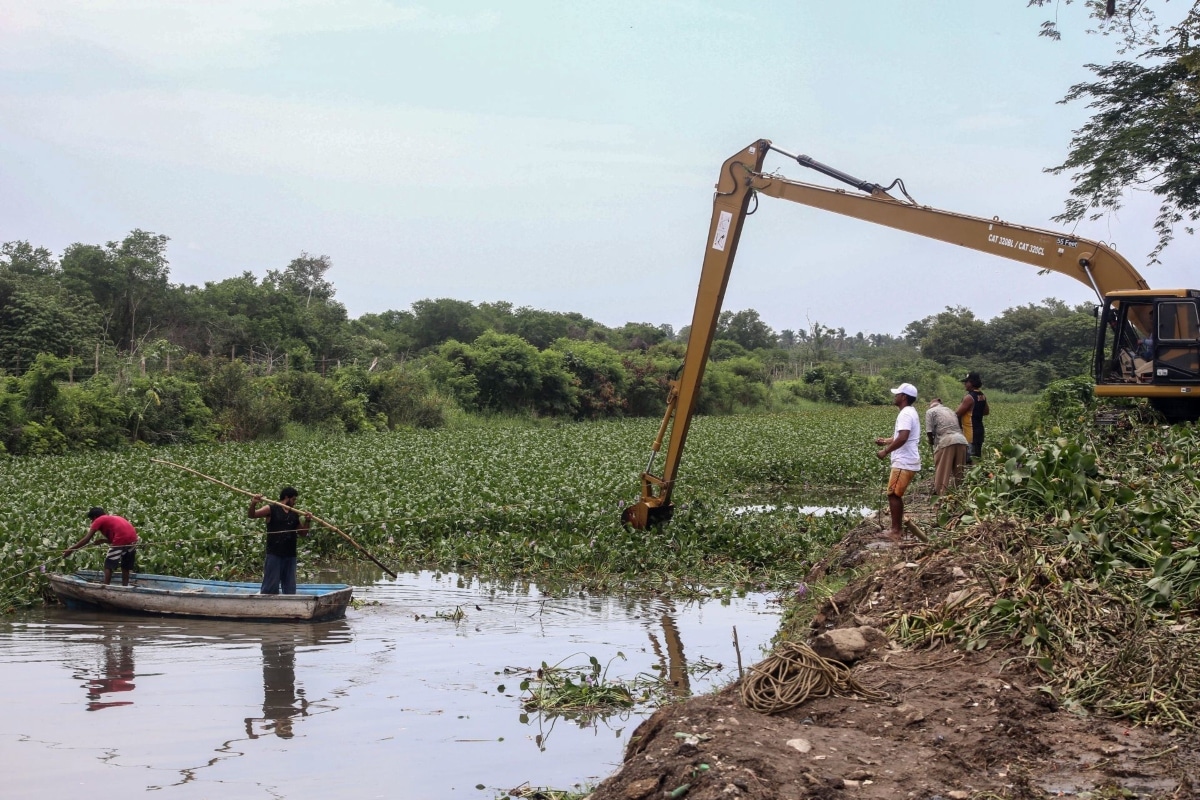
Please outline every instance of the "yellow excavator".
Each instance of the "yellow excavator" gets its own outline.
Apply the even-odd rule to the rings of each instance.
[[[745,219],[756,210],[759,195],[783,199],[991,254],[1071,276],[1092,288],[1100,301],[1094,366],[1096,395],[1108,397],[1146,397],[1170,422],[1200,419],[1200,291],[1189,289],[1153,290],[1130,263],[1107,245],[1059,233],[917,205],[899,179],[885,187],[858,179],[803,155],[796,155],[774,147],[769,140],[758,140],[724,162],[719,176],[687,351],[679,377],[671,382],[667,407],[642,478],[642,498],[622,512],[624,522],[641,529],[671,518],[671,496],[722,305],[723,298]],[[799,182],[763,172],[763,162],[770,151],[850,186],[854,191]],[[669,433],[668,447],[661,475],[652,472],[657,454]],[[904,200],[888,194],[898,189]]]

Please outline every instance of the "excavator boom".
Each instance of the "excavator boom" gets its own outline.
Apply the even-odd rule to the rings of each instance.
[[[642,479],[642,498],[623,512],[623,521],[640,528],[669,519],[672,512],[671,496],[723,302],[724,295],[744,222],[758,194],[779,198],[991,254],[1069,276],[1089,286],[1103,304],[1113,292],[1147,292],[1150,287],[1129,261],[1105,244],[1050,231],[936,209],[915,203],[899,180],[886,188],[854,177],[802,155],[790,154],[764,139],[757,141],[724,162],[719,176],[685,360],[679,378],[672,382],[667,408]],[[856,191],[813,185],[762,172],[764,158],[771,150],[851,187]],[[1190,387],[1120,387],[1104,393],[1148,396],[1188,394]],[[670,434],[661,476],[652,473],[653,465],[668,429]],[[897,199],[887,192],[897,185],[906,200]]]
[[[1151,288],[1126,259],[1107,245],[1050,231],[1008,223],[997,218],[988,219],[931,208],[897,200],[876,185],[873,192],[865,195],[759,174],[745,174],[744,179],[752,190],[765,195],[798,203],[987,253],[1072,277],[1093,289],[1100,300],[1113,291]],[[771,148],[807,166],[812,160]]]

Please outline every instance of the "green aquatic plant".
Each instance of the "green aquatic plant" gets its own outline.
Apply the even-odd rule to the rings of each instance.
[[[654,420],[626,420],[551,426],[508,422],[457,429],[407,430],[291,442],[257,442],[156,448],[154,457],[182,464],[235,486],[272,496],[285,484],[300,489],[300,506],[333,523],[396,569],[443,569],[501,579],[536,577],[539,586],[613,592],[780,588],[800,578],[820,552],[858,520],[848,515],[806,516],[792,504],[879,491],[885,475],[869,439],[890,429],[894,415],[877,408],[824,408],[809,412],[696,419],[674,497],[678,507],[672,523],[661,530],[637,531],[620,525],[620,510],[635,498],[647,448],[657,428]],[[62,549],[82,535],[86,508],[97,504],[129,518],[140,532],[139,569],[145,572],[227,580],[255,579],[262,567],[263,523],[246,518],[244,497],[180,471],[153,463],[144,452],[130,451],[0,459],[0,597],[12,608],[41,601],[48,585],[40,569],[62,571],[99,566],[99,548],[62,559]],[[316,529],[300,546],[300,579],[313,580],[324,565],[357,559],[358,553],[336,534]],[[1018,418],[1021,409],[998,409],[991,416]]]
[[[624,654],[619,652],[602,668],[596,656],[589,656],[587,666],[564,665],[564,660],[552,666],[545,662],[530,676],[521,681],[520,690],[529,694],[521,700],[526,712],[533,711],[576,719],[586,719],[632,707],[637,701],[626,682],[607,679],[607,668],[617,659],[625,660]]]

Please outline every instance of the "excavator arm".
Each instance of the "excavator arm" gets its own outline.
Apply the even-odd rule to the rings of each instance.
[[[915,204],[896,180],[907,201],[898,200],[877,184],[863,181],[801,155],[788,154],[764,139],[756,142],[725,161],[720,171],[686,355],[680,376],[670,384],[667,408],[642,478],[641,500],[623,510],[623,521],[640,529],[669,519],[673,510],[671,497],[744,222],[759,194],[786,200],[981,251],[1073,277],[1093,289],[1101,301],[1112,291],[1150,288],[1130,262],[1104,244],[1044,230],[940,210]],[[763,161],[770,150],[853,187],[856,191],[818,186],[762,173]],[[670,434],[661,476],[652,473],[654,462],[668,430]]]

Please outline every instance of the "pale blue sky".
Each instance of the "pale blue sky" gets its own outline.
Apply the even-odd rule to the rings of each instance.
[[[878,183],[900,176],[921,204],[1052,229],[1069,182],[1041,171],[1065,157],[1070,131],[1085,119],[1083,107],[1055,105],[1072,83],[1087,78],[1083,63],[1112,59],[1113,42],[1082,33],[1081,8],[1058,9],[1066,36],[1057,44],[1035,36],[1049,10],[1025,9],[1025,0],[815,2],[450,2],[417,6],[384,0],[6,0],[0,11],[0,240],[25,239],[59,253],[71,242],[104,243],[137,227],[169,235],[172,280],[192,284],[281,268],[302,251],[331,256],[337,296],[354,316],[440,296],[579,312],[603,322],[689,323],[718,168],[728,156],[760,137]],[[726,298],[728,309],[756,308],[777,331],[818,322],[854,331],[898,333],[910,321],[961,303],[987,319],[1010,306],[1056,297],[1082,303],[1092,294],[1071,279],[767,198],[746,227]],[[1110,241],[1140,268],[1153,244],[1154,197],[1137,197],[1119,215],[1078,227],[1080,236]],[[1146,275],[1152,286],[1194,285],[1197,242],[1184,235]],[[802,180],[824,180],[774,155],[766,167]]]

